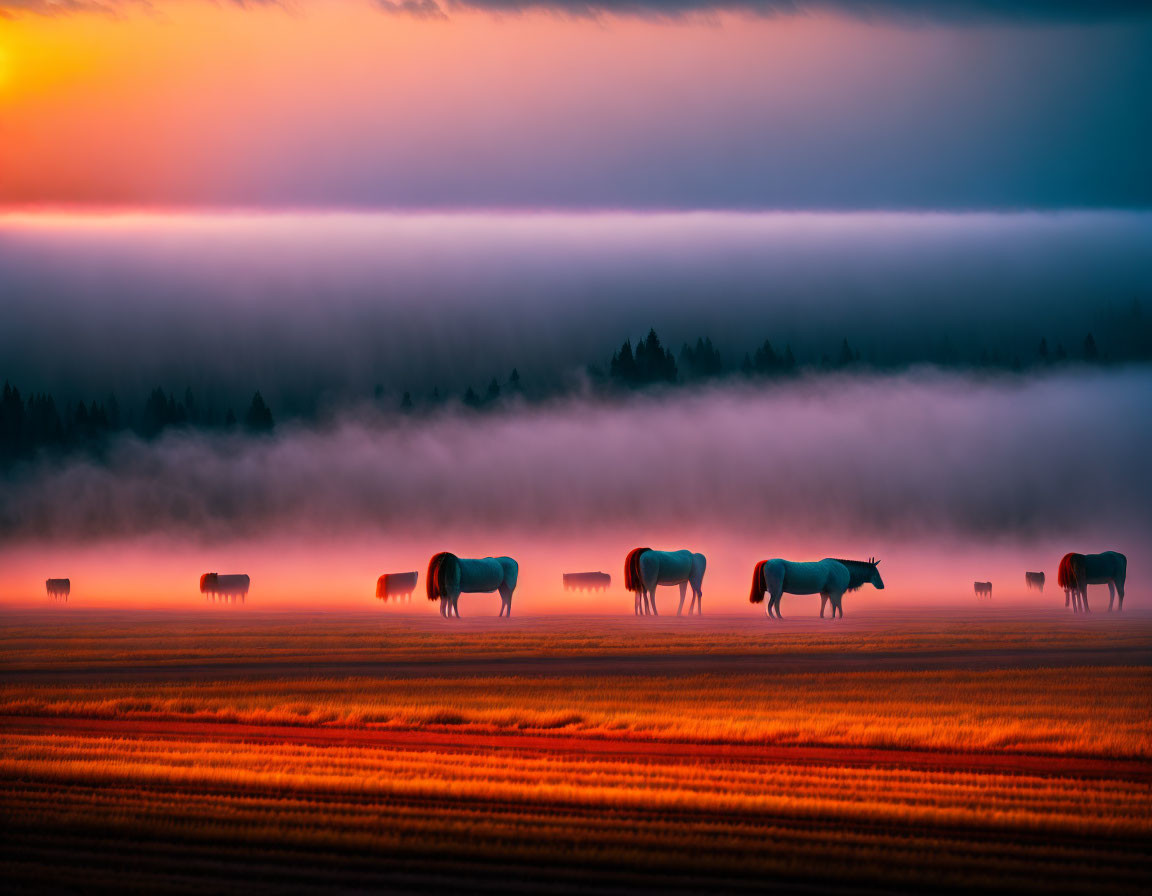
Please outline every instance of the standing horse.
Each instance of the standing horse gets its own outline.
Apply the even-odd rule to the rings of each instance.
[[[505,556],[476,559],[462,559],[449,552],[441,552],[431,557],[426,580],[427,597],[431,601],[440,600],[440,612],[442,616],[459,618],[458,600],[461,593],[488,593],[499,590],[502,602],[499,616],[510,616],[512,595],[517,583],[518,565],[514,559]]]
[[[627,555],[624,573],[626,589],[635,594],[635,615],[641,615],[643,598],[643,614],[658,615],[655,600],[655,593],[657,585],[680,585],[680,600],[677,615],[681,615],[688,585],[692,588],[693,597],[689,607],[690,616],[695,605],[698,614],[702,614],[702,581],[706,567],[706,558],[702,554],[684,550],[667,552],[639,546]]]
[[[1108,584],[1110,599],[1108,610],[1112,611],[1117,593],[1119,597],[1118,611],[1122,610],[1126,572],[1126,556],[1118,552],[1107,551],[1099,554],[1088,554],[1068,553],[1061,560],[1058,572],[1058,583],[1065,591],[1067,608],[1070,604],[1074,612],[1090,612],[1087,597],[1087,587],[1091,584]]]
[[[877,568],[879,562],[873,558],[868,561],[853,561],[829,558],[814,562],[794,562],[777,558],[758,562],[755,566],[749,600],[753,603],[762,603],[766,591],[770,597],[764,609],[770,619],[774,608],[776,618],[781,618],[780,601],[784,593],[821,595],[821,619],[828,601],[832,603],[834,619],[837,612],[843,617],[842,598],[846,591],[855,590],[865,584],[871,584],[881,591],[885,587]]]
[[[1029,592],[1033,590],[1043,593],[1045,582],[1045,574],[1042,572],[1025,572],[1026,588]]]
[[[986,582],[974,581],[974,592],[977,599],[986,598],[991,600],[992,590],[992,582]]]
[[[54,599],[62,599],[66,602],[70,593],[70,579],[66,578],[48,578],[45,583],[47,595]]]

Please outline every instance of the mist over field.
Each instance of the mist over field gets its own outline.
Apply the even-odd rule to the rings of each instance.
[[[579,389],[591,363],[602,368],[625,339],[638,339],[654,326],[672,351],[703,336],[713,340],[729,370],[766,340],[793,347],[802,366],[836,354],[846,337],[867,364],[884,366],[924,360],[974,364],[983,351],[1008,363],[1034,360],[1040,339],[1076,358],[1089,331],[1108,360],[1143,357],[1152,349],[1152,265],[1152,214],[1087,212],[1044,214],[741,214],[427,214],[0,216],[1,379],[64,399],[90,401],[115,391],[123,408],[137,406],[154,387],[238,406],[259,388],[279,418],[370,397],[378,384],[390,402],[409,390],[417,400],[436,390],[453,397],[519,370],[527,390]]]
[[[769,386],[718,386],[604,402],[577,399],[483,415],[462,411],[402,419],[364,412],[323,427],[284,427],[271,437],[173,432],[151,442],[120,436],[103,460],[79,459],[28,465],[0,491],[0,532],[8,539],[58,538],[83,540],[165,533],[203,543],[272,532],[323,535],[370,532],[436,535],[445,531],[556,534],[572,537],[606,528],[614,531],[705,530],[813,536],[957,536],[974,539],[1094,532],[1111,543],[1152,536],[1152,483],[1145,471],[1152,444],[1152,420],[1146,412],[1152,369],[1142,367],[1022,378],[973,378],[928,370],[904,375],[815,377]]]

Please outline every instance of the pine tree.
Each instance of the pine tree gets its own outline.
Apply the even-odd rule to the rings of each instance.
[[[245,416],[245,425],[248,430],[257,433],[264,433],[271,432],[274,427],[273,417],[260,392],[256,390]]]

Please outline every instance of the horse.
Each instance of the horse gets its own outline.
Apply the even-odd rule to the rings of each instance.
[[[1122,611],[1126,573],[1126,556],[1118,552],[1107,551],[1099,554],[1088,554],[1068,553],[1061,560],[1058,572],[1058,583],[1065,591],[1067,608],[1070,604],[1074,612],[1090,612],[1087,597],[1087,586],[1091,584],[1108,584],[1110,598],[1108,610],[1112,611],[1115,598],[1119,596],[1118,611]]]
[[[584,590],[595,591],[606,591],[612,582],[609,574],[601,572],[584,572],[582,573],[566,573],[562,574],[564,589],[568,591]]]
[[[1026,589],[1030,591],[1034,590],[1043,593],[1045,582],[1045,574],[1042,572],[1025,572]]]
[[[974,592],[977,599],[984,597],[991,599],[992,587],[992,582],[981,582],[977,581],[972,584],[974,584]]]
[[[693,597],[689,607],[690,616],[695,605],[698,614],[702,614],[702,581],[706,568],[706,559],[704,555],[686,550],[670,551],[660,551],[645,547],[637,547],[627,555],[624,572],[626,589],[635,595],[635,615],[658,614],[655,601],[655,590],[658,585],[680,585],[680,600],[677,615],[681,615],[688,585],[692,588]]]
[[[813,562],[794,562],[777,558],[760,562],[755,565],[749,599],[751,603],[762,603],[766,591],[770,597],[764,609],[767,617],[772,618],[774,608],[776,618],[781,618],[780,603],[783,594],[821,594],[821,619],[828,601],[832,601],[834,619],[837,612],[843,617],[842,598],[846,591],[855,590],[865,584],[871,584],[880,591],[885,587],[877,568],[879,561],[874,558],[864,561],[857,561],[829,558]]]
[[[411,596],[417,585],[418,571],[382,575],[378,578],[376,590],[376,597],[386,602],[392,600],[410,602]]]
[[[476,559],[462,559],[449,552],[440,552],[433,556],[429,564],[426,580],[426,590],[429,601],[440,601],[440,614],[447,618],[454,615],[459,619],[458,600],[461,593],[486,593],[498,591],[502,601],[499,616],[510,616],[512,596],[517,583],[518,565],[514,559],[505,556]]]
[[[245,574],[236,574],[222,575],[215,573],[202,574],[200,581],[200,592],[206,595],[206,599],[215,600],[221,595],[226,603],[230,600],[233,604],[238,597],[243,603],[250,586],[250,577]]]
[[[66,602],[70,593],[70,579],[66,578],[49,578],[45,581],[47,596],[56,599],[62,599]]]

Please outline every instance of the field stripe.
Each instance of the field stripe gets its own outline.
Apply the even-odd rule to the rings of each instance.
[[[1145,761],[1050,755],[779,745],[732,744],[511,734],[479,734],[471,732],[283,726],[167,720],[126,720],[77,718],[62,716],[0,716],[0,731],[25,734],[64,734],[95,737],[156,738],[302,744],[314,746],[368,747],[422,751],[507,751],[583,757],[674,760],[831,765],[857,767],[880,767],[1125,780],[1146,783],[1152,782],[1152,763]]]

